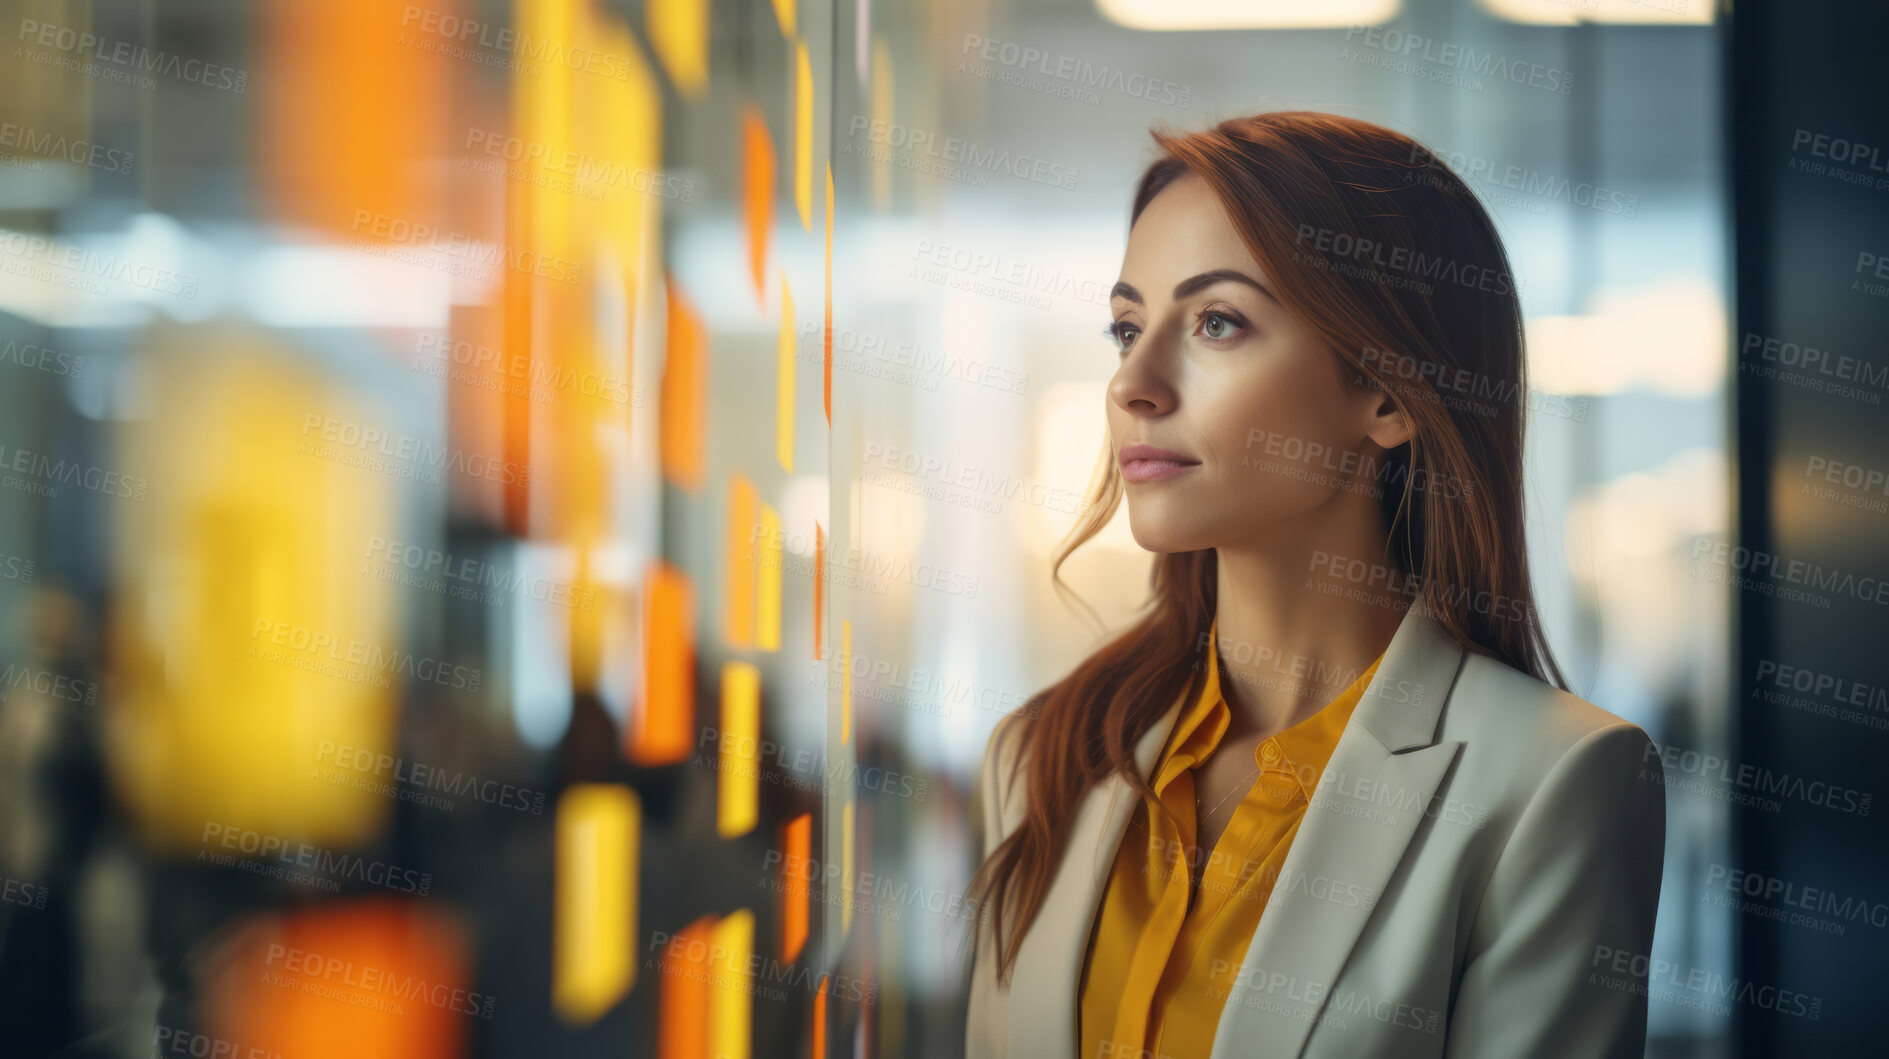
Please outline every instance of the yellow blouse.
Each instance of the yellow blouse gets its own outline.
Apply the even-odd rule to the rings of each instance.
[[[1201,695],[1181,714],[1155,766],[1151,784],[1175,819],[1147,798],[1123,835],[1085,959],[1080,1005],[1082,1055],[1175,1059],[1207,1059],[1226,997],[1323,770],[1383,656],[1315,715],[1261,742],[1254,752],[1259,774],[1242,800],[1207,809],[1211,818],[1233,813],[1205,864],[1195,849],[1196,799],[1192,772],[1217,748],[1230,722],[1230,709],[1220,693],[1216,636],[1210,632],[1206,657],[1207,676]],[[1195,870],[1203,872],[1190,907],[1190,886]]]

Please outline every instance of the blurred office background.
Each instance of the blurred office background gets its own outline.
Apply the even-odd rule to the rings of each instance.
[[[968,790],[992,725],[1095,647],[1100,629],[1053,591],[1048,567],[1101,454],[1111,349],[1100,334],[1152,125],[1194,128],[1257,109],[1329,109],[1409,132],[1465,174],[1497,218],[1520,282],[1530,344],[1529,537],[1545,626],[1574,691],[1647,728],[1689,781],[1671,791],[1649,1055],[1843,1054],[1867,1038],[1889,893],[1868,800],[1886,716],[1877,604],[1854,585],[1883,574],[1882,333],[1886,130],[1862,70],[1873,31],[1810,13],[1731,15],[1699,0],[973,1],[796,0],[2,1],[0,13],[0,329],[0,1052],[11,1055],[960,1056],[966,885],[976,860]],[[1109,628],[1142,602],[1148,565],[1119,516],[1063,573]],[[1851,794],[1740,804],[1744,767]],[[1850,576],[1777,582],[1751,555]]]

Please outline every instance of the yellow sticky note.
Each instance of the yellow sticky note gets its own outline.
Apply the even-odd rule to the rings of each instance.
[[[652,46],[680,93],[690,99],[699,98],[707,86],[709,53],[709,13],[707,0],[649,0],[646,9],[646,28]]]
[[[743,908],[721,919],[713,928],[710,952],[722,954],[713,969],[714,979],[710,1000],[709,1055],[722,1059],[748,1059],[751,1055],[752,1004],[750,958],[753,951],[755,920],[752,910]]]
[[[794,466],[794,423],[797,349],[796,344],[794,303],[784,270],[781,274],[781,311],[777,351],[778,376],[777,385],[777,421],[776,444],[778,462],[784,471],[792,473]]]
[[[152,417],[126,429],[119,441],[129,500],[113,513],[114,604],[109,613],[117,683],[110,698],[112,771],[142,838],[182,853],[220,852],[206,826],[351,849],[379,835],[395,803],[370,791],[339,783],[336,745],[367,755],[396,753],[402,667],[420,659],[402,637],[392,549],[381,555],[363,542],[401,529],[398,481],[355,465],[341,430],[397,432],[399,427],[271,345],[205,341],[189,350],[160,342],[151,359]],[[327,424],[335,441],[303,425],[312,418]]]
[[[641,802],[631,787],[615,784],[577,784],[567,789],[558,802],[556,825],[553,1006],[562,1020],[579,1025],[595,1021],[624,997],[634,982],[635,964],[632,953],[636,922]]]
[[[823,411],[829,431],[831,427],[833,300],[833,278],[834,184],[830,160],[825,166],[825,274],[822,356],[822,393]]]
[[[536,148],[542,147],[544,158],[560,159],[579,155],[576,133],[578,73],[564,62],[537,63],[535,75],[527,76],[520,71],[513,79],[513,93],[519,121],[517,137]],[[536,178],[524,184],[528,206],[529,241],[512,248],[555,260],[579,261],[575,242],[579,233],[576,214],[577,196]],[[537,3],[518,4],[514,12],[522,35],[534,40],[573,42],[580,40],[579,25],[584,15],[576,0],[543,0]],[[543,177],[548,170],[532,170],[534,177]]]
[[[841,926],[842,936],[849,932],[852,920],[855,889],[853,879],[855,848],[854,838],[855,804],[849,797],[842,810],[842,884],[844,889],[841,906]]]
[[[760,547],[758,559],[756,602],[756,645],[763,650],[776,651],[781,647],[782,603],[783,537],[778,513],[769,505],[762,504],[760,519]]]
[[[852,726],[851,629],[850,620],[843,620],[841,652],[842,676],[840,738],[841,745],[849,744]]]
[[[871,106],[873,122],[872,128],[881,129],[889,127],[894,117],[894,76],[890,50],[883,36],[874,35],[872,49],[872,67]],[[874,210],[883,211],[889,208],[891,199],[893,166],[885,164],[875,164],[872,168],[872,202]]]
[[[717,819],[717,832],[724,838],[736,837],[753,829],[758,819],[760,696],[760,670],[750,663],[730,662],[723,666]]]
[[[795,171],[794,180],[796,204],[804,230],[811,232],[812,187],[813,179],[813,135],[814,87],[808,47],[804,41],[799,41],[796,48],[797,53],[795,143]]]

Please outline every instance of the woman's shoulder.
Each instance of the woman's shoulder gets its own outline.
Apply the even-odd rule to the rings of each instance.
[[[1019,761],[1022,730],[1027,719],[1024,709],[1001,716],[994,726],[986,744],[979,774],[979,784],[986,797],[992,799],[991,804],[999,806],[1012,802],[1016,795],[1012,792],[1020,787],[1023,781]]]
[[[973,816],[982,819],[984,855],[988,857],[997,844],[1019,826],[1026,801],[1024,792],[1026,780],[1018,758],[1022,731],[1026,716],[1023,710],[1002,716],[993,728],[985,747],[974,788]]]
[[[1483,769],[1540,779],[1569,757],[1590,758],[1599,754],[1620,763],[1657,760],[1657,747],[1638,725],[1576,694],[1557,687],[1490,656],[1468,651],[1444,712],[1440,739],[1464,741],[1470,758]]]

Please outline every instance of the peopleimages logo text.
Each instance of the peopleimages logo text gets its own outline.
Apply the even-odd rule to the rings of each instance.
[[[1824,781],[1775,771],[1762,766],[1737,762],[1708,753],[1669,744],[1662,746],[1649,740],[1643,753],[1642,765],[1657,759],[1667,776],[1666,786],[1681,786],[1679,779],[1688,778],[1718,783],[1727,788],[1754,795],[1796,800],[1811,805],[1860,816],[1869,816],[1873,805],[1873,794]]]
[[[1533,62],[1512,60],[1502,55],[1381,26],[1353,24],[1345,32],[1346,43],[1357,43],[1401,56],[1476,75],[1541,89],[1552,93],[1566,95],[1571,93],[1574,77],[1571,72]]]
[[[262,873],[273,877],[312,876],[314,881],[329,882],[344,879],[423,897],[431,892],[432,874],[360,856],[216,821],[206,821],[201,835],[198,859],[222,863],[240,860],[245,867],[263,867]],[[218,849],[233,851],[239,858],[218,853]]]
[[[1193,88],[1157,77],[1096,63],[1070,55],[1057,56],[1041,48],[967,34],[960,51],[961,56],[975,56],[987,63],[1022,73],[1034,73],[1078,88],[1119,93],[1165,105],[1186,108],[1191,100]]]
[[[925,130],[854,114],[848,132],[857,139],[863,132],[870,142],[899,150],[907,150],[971,169],[1004,174],[1034,182],[1074,190],[1079,177],[1079,169],[1037,157],[952,136],[940,136]]]

